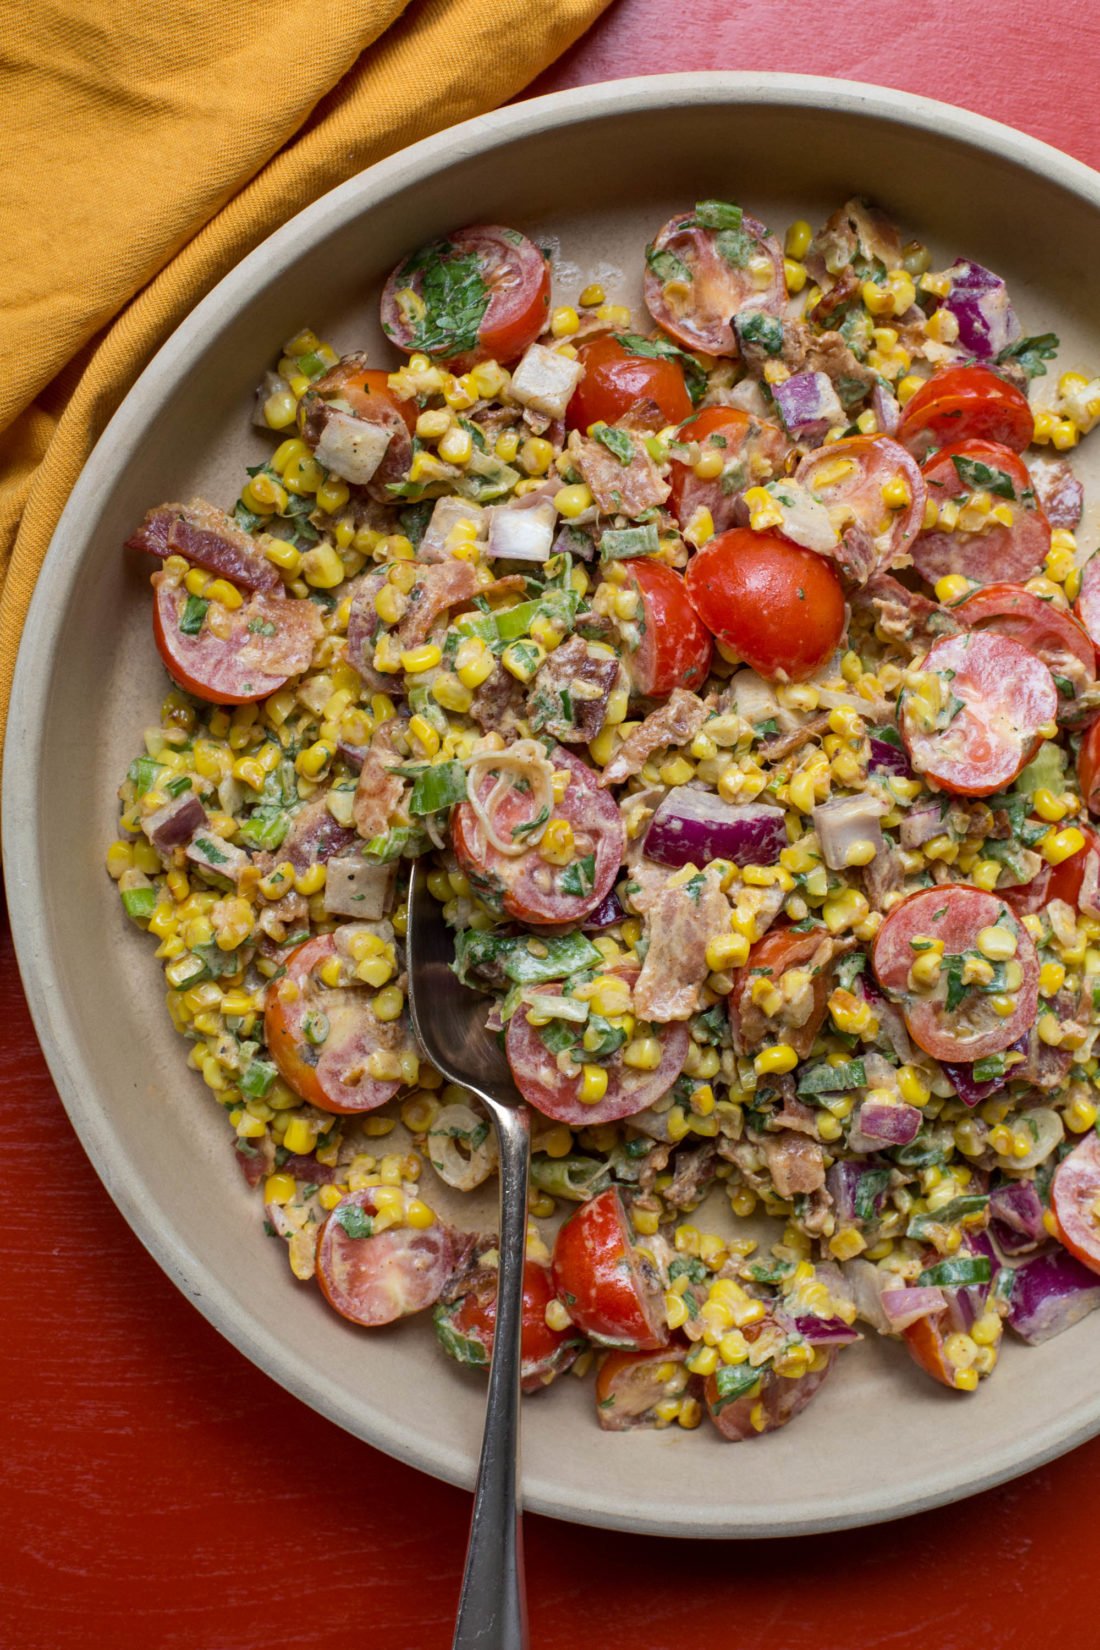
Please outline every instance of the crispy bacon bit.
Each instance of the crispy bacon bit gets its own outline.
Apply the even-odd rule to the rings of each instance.
[[[645,511],[663,504],[670,495],[670,486],[661,476],[641,437],[634,431],[618,429],[617,434],[630,443],[633,455],[625,464],[601,442],[583,437],[576,432],[570,436],[567,450],[582,478],[587,484],[600,511],[606,514],[620,513],[629,517],[637,517]]]
[[[126,542],[127,547],[165,559],[175,554],[248,590],[272,593],[282,590],[282,581],[273,564],[268,561],[254,539],[245,533],[225,512],[197,497],[187,505],[168,503],[149,511],[141,525]]]
[[[358,835],[368,841],[387,832],[404,794],[404,780],[390,771],[402,761],[394,746],[396,723],[391,717],[375,733],[363,763],[354,800],[353,816]]]
[[[535,732],[547,734],[559,742],[587,742],[596,737],[602,728],[610,696],[623,673],[617,658],[589,645],[581,636],[574,636],[551,653],[537,673],[527,698],[527,715]]]
[[[857,611],[869,612],[884,637],[896,643],[915,646],[919,650],[926,650],[929,642],[946,635],[956,634],[962,628],[948,610],[921,594],[910,589],[888,573],[875,574],[864,588],[853,596],[853,608]]]
[[[783,1130],[779,1134],[762,1136],[762,1147],[767,1168],[779,1197],[789,1198],[814,1192],[825,1185],[824,1153],[820,1144],[790,1130]]]
[[[408,595],[408,608],[396,631],[396,637],[402,649],[410,649],[422,643],[429,635],[435,619],[453,605],[470,600],[478,587],[476,572],[469,561],[451,560],[444,563],[423,567]]]
[[[696,1011],[707,975],[706,948],[710,938],[729,929],[729,903],[721,888],[721,878],[711,866],[688,882],[664,888],[646,914],[647,952],[634,992],[635,1013],[641,1018],[660,1023],[688,1019]]]
[[[1065,460],[1039,458],[1030,460],[1028,466],[1032,485],[1039,503],[1052,528],[1075,530],[1080,523],[1084,501],[1084,487]]]
[[[695,694],[676,687],[664,705],[649,715],[624,741],[603,771],[598,783],[604,788],[620,783],[641,770],[650,756],[656,751],[690,741],[700,729],[709,714],[709,706]]]
[[[525,696],[523,686],[515,677],[498,668],[475,690],[469,712],[470,716],[484,732],[498,732],[510,741],[521,730],[525,713]]]

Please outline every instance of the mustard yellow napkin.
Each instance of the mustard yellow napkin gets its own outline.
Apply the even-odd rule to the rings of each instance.
[[[207,290],[270,232],[328,189],[400,147],[500,104],[521,89],[581,34],[609,0],[303,0],[28,0],[0,53],[5,162],[0,218],[0,739],[19,639],[35,580],[62,507],[98,435],[149,357]]]

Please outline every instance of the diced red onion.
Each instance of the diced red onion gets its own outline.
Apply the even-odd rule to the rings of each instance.
[[[837,1218],[847,1224],[857,1220],[856,1205],[859,1184],[866,1174],[873,1172],[867,1166],[849,1159],[837,1159],[827,1172],[826,1180],[827,1189],[832,1197]],[[874,1210],[877,1215],[887,1194],[884,1186],[874,1197]]]
[[[192,791],[170,801],[142,821],[142,828],[152,845],[162,854],[168,854],[176,847],[185,845],[206,822],[206,811],[198,796]]]
[[[974,1080],[972,1063],[956,1062],[941,1060],[940,1064],[944,1073],[955,1088],[958,1098],[968,1107],[973,1108],[1006,1086],[1012,1075],[1014,1067],[1008,1067],[1004,1075],[981,1081]],[[1026,1034],[1012,1044],[1009,1052],[1027,1053],[1028,1035]]]
[[[702,867],[718,857],[740,865],[774,865],[787,842],[784,812],[779,808],[762,804],[730,804],[711,791],[679,787],[669,792],[656,810],[644,840],[643,851],[647,858],[675,868],[687,864]]]
[[[880,1297],[883,1310],[892,1329],[900,1331],[923,1318],[939,1315],[947,1309],[947,1301],[943,1291],[933,1287],[909,1287],[884,1290]]]
[[[1100,1277],[1059,1246],[1016,1266],[1008,1318],[1009,1325],[1029,1344],[1040,1344],[1058,1335],[1085,1317],[1100,1304]]]
[[[820,1346],[840,1346],[852,1344],[862,1338],[858,1331],[838,1317],[824,1318],[810,1315],[793,1318],[794,1327],[807,1343]]]
[[[990,1194],[990,1218],[1001,1226],[1018,1235],[1037,1241],[1043,1240],[1047,1235],[1043,1220],[1044,1209],[1033,1182],[1021,1179],[996,1187]]]
[[[870,752],[869,768],[873,771],[885,771],[902,777],[913,778],[913,772],[907,756],[903,749],[888,742],[877,738],[872,735],[869,740]]]
[[[856,1146],[857,1150],[869,1149],[874,1150],[882,1146],[904,1145],[910,1143],[919,1131],[922,1115],[919,1108],[906,1104],[894,1104],[878,1101],[865,1101],[859,1108],[855,1117],[855,1127],[849,1143],[858,1135],[860,1139],[871,1142],[870,1147]]]
[[[1021,328],[1010,302],[1004,280],[981,265],[964,260],[957,260],[950,270],[952,289],[942,305],[953,314],[958,324],[958,345],[978,360],[994,359],[1002,350],[1021,336]]]
[[[938,835],[942,835],[944,828],[944,815],[939,803],[930,803],[909,810],[902,819],[899,836],[903,848],[917,848]]]
[[[844,411],[830,379],[824,372],[801,372],[771,386],[772,395],[787,431],[796,438],[812,440],[823,438],[830,428],[845,421]]]
[[[623,920],[626,913],[615,891],[611,890],[602,902],[585,919],[582,925],[583,932],[596,932],[610,927]]]
[[[892,392],[878,378],[873,389],[871,399],[871,407],[874,412],[879,432],[891,437],[895,435],[900,423],[901,410],[899,402]]]

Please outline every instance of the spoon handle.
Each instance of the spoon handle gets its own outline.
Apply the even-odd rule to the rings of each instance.
[[[525,1650],[529,1643],[523,1565],[522,1523],[518,1495],[522,1290],[526,1240],[528,1171],[530,1151],[529,1117],[525,1108],[505,1107],[482,1095],[494,1118],[498,1132],[500,1183],[500,1237],[496,1319],[482,1447],[453,1650]]]

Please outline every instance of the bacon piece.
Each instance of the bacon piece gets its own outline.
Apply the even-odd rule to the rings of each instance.
[[[502,669],[496,669],[474,692],[469,714],[484,732],[499,732],[509,741],[519,732],[525,714],[525,697],[522,683]]]
[[[624,741],[602,772],[599,783],[604,788],[624,781],[641,770],[648,759],[655,751],[687,742],[698,732],[710,713],[710,707],[695,694],[683,689],[675,688],[664,705],[650,714]]]
[[[326,862],[333,856],[350,850],[356,842],[356,831],[339,824],[329,811],[325,796],[321,795],[302,806],[294,815],[287,835],[278,853],[278,858],[291,861],[297,871],[304,871],[314,864]]]
[[[1076,529],[1081,519],[1084,501],[1084,488],[1066,460],[1039,458],[1029,461],[1030,478],[1039,503],[1051,527],[1072,530]]]
[[[768,1171],[779,1196],[787,1198],[814,1192],[826,1184],[823,1152],[820,1144],[790,1130],[784,1130],[774,1135],[764,1135],[761,1142]]]
[[[627,429],[619,433],[630,442],[634,454],[626,465],[600,442],[572,433],[567,449],[583,479],[587,484],[600,511],[606,514],[620,513],[632,518],[664,503],[670,495],[670,485],[662,478],[640,435]]]
[[[274,593],[282,590],[282,580],[272,563],[268,561],[254,539],[240,528],[227,513],[197,497],[187,505],[167,503],[150,510],[137,530],[126,542],[126,547],[164,559],[174,554],[247,590]]]
[[[707,974],[706,949],[710,939],[729,930],[730,904],[721,889],[721,877],[711,867],[688,883],[664,887],[645,917],[649,948],[634,991],[634,1010],[639,1018],[661,1023],[688,1019],[696,1011]]]
[[[364,686],[373,692],[387,692],[392,685],[392,678],[375,670],[373,665],[374,647],[381,621],[375,605],[375,598],[388,581],[385,569],[362,574],[355,582],[348,619],[346,661],[359,674]]]
[[[354,801],[353,816],[358,834],[367,841],[384,834],[390,827],[404,794],[404,780],[391,772],[391,768],[400,764],[401,759],[394,747],[395,720],[391,718],[382,724],[375,734],[364,758]]]
[[[853,608],[858,612],[870,612],[885,638],[900,644],[913,645],[922,652],[931,641],[946,635],[957,634],[962,628],[950,611],[917,592],[913,591],[888,573],[877,573],[852,599]]]
[[[469,561],[449,560],[441,563],[423,567],[408,595],[408,608],[396,631],[396,637],[402,649],[413,649],[427,638],[437,617],[455,604],[468,601],[478,588],[477,574]]]
[[[582,637],[575,635],[551,653],[537,672],[527,697],[527,714],[533,730],[565,743],[587,742],[596,737],[602,728],[610,696],[623,672],[618,659],[592,649]]]

